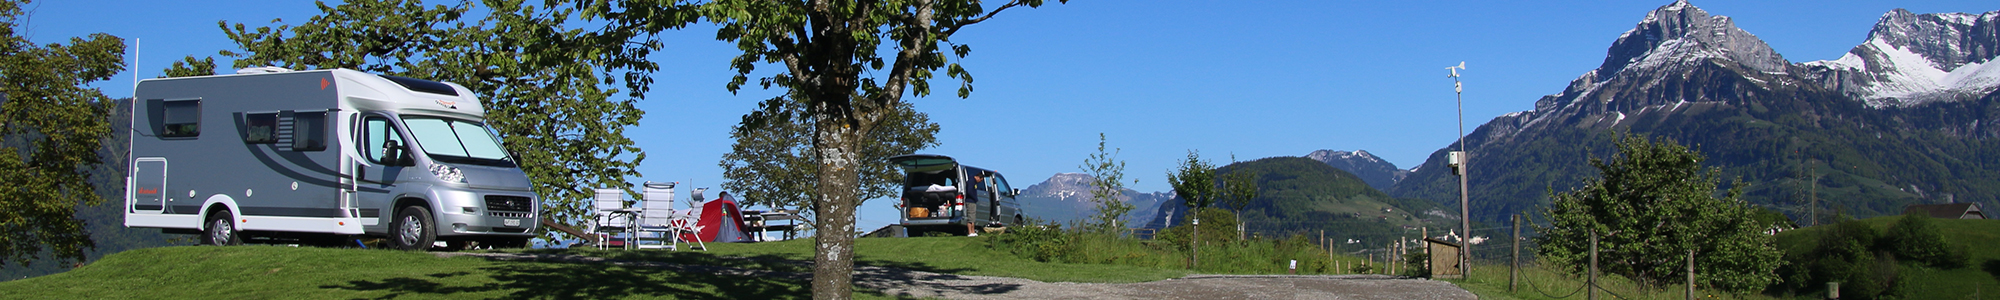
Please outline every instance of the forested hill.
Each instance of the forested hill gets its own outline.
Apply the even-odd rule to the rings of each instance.
[[[1533,212],[1547,201],[1548,191],[1569,189],[1597,172],[1588,165],[1589,158],[1609,158],[1613,132],[1627,131],[1674,139],[1707,155],[1706,165],[1723,169],[1726,178],[1742,178],[1749,201],[1779,210],[1806,225],[1808,215],[1866,217],[1899,214],[1906,204],[1979,201],[1993,208],[2000,193],[2000,129],[1990,125],[2000,121],[1999,65],[1993,64],[1993,45],[2000,45],[2000,12],[1916,15],[1899,9],[1885,14],[1867,40],[1839,60],[1790,63],[1752,34],[1736,28],[1728,17],[1713,16],[1682,1],[1649,12],[1639,24],[1612,43],[1603,65],[1578,77],[1559,92],[1536,101],[1535,110],[1502,115],[1477,128],[1464,140],[1470,148],[1471,199],[1474,222],[1498,222],[1517,212]],[[1389,191],[1393,195],[1457,204],[1457,179],[1442,162],[1451,145],[1434,152],[1424,164]],[[1959,74],[1935,78],[1922,74]]]
[[[1258,196],[1245,206],[1241,214],[1248,232],[1269,237],[1282,237],[1297,233],[1315,237],[1323,230],[1328,237],[1336,240],[1357,239],[1359,243],[1349,246],[1379,245],[1400,236],[1416,236],[1422,227],[1441,228],[1456,223],[1455,213],[1448,213],[1440,205],[1417,199],[1395,198],[1371,187],[1359,177],[1317,160],[1301,157],[1272,157],[1227,165],[1217,169],[1219,175],[1231,172],[1250,172],[1259,186]],[[1163,204],[1155,223],[1161,223],[1162,218],[1174,218],[1177,227],[1186,211],[1176,199]]]
[[[98,194],[106,200],[100,206],[77,206],[77,219],[83,220],[95,245],[94,249],[86,251],[87,258],[93,261],[106,255],[133,249],[192,244],[191,241],[175,241],[171,238],[184,236],[162,234],[158,229],[132,229],[123,227],[122,198],[124,183],[124,156],[129,145],[130,99],[120,99],[117,106],[111,110],[106,122],[111,124],[114,134],[101,141],[103,148],[99,152],[99,160],[104,163],[91,170],[91,178]],[[71,265],[58,264],[52,259],[42,259],[23,265],[9,263],[0,270],[0,282],[57,273],[69,270]],[[9,147],[18,147],[24,140],[8,139],[3,142]]]

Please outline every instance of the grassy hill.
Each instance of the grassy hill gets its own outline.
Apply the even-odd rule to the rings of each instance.
[[[756,299],[809,298],[809,285],[805,280],[715,275],[704,272],[677,272],[664,269],[588,263],[494,261],[468,257],[441,258],[429,253],[385,250],[260,246],[219,247],[186,246],[131,250],[107,256],[89,265],[64,273],[0,283],[0,298],[41,299],[105,298],[353,299],[358,298],[569,298],[610,299],[631,298]],[[1151,281],[1184,276],[1186,271],[1111,265],[1082,265],[1033,262],[988,249],[983,239],[950,237],[942,238],[858,239],[856,260],[860,265],[885,266],[942,273],[1017,277],[1048,281],[1121,282]],[[622,260],[717,266],[789,272],[810,272],[810,267],[792,262],[811,259],[811,240],[748,244],[710,244],[712,251],[599,251],[584,249],[517,250],[523,252],[593,256]],[[861,299],[889,298],[864,290],[855,295]]]

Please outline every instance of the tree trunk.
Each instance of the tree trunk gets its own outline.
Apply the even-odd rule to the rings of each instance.
[[[814,216],[818,223],[812,285],[813,299],[850,299],[852,291],[854,220],[858,199],[858,149],[860,134],[856,127],[832,117],[825,109],[816,118],[818,130],[814,137],[815,150],[821,164],[818,171],[818,198],[812,200],[818,213]]]

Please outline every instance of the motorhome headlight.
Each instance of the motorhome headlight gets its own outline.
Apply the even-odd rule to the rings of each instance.
[[[465,183],[466,181],[464,176],[460,169],[452,166],[441,164],[432,164],[429,168],[430,172],[440,180],[450,182]]]

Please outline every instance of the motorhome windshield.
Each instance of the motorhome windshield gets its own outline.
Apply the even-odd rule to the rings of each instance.
[[[433,117],[423,117],[409,116],[403,118],[405,124],[424,151],[434,160],[445,162],[505,167],[516,167],[514,163],[491,133],[480,123],[462,120]]]

